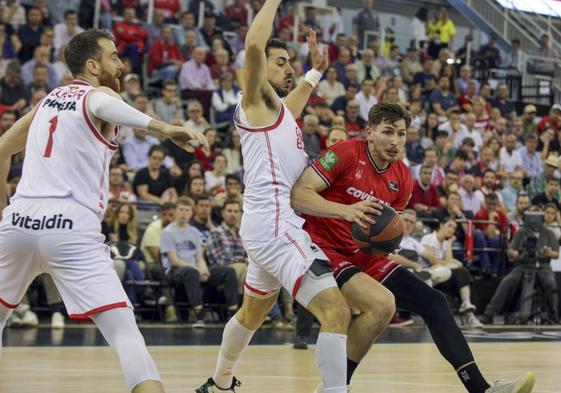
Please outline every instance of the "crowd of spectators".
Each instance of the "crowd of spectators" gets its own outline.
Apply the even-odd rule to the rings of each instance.
[[[467,267],[471,273],[492,277],[501,274],[501,250],[520,225],[524,210],[531,204],[550,209],[550,227],[561,222],[559,180],[561,176],[561,105],[555,104],[539,119],[536,106],[511,101],[508,86],[474,78],[473,66],[504,67],[524,71],[518,57],[519,41],[512,41],[512,52],[503,60],[494,35],[471,55],[472,63],[467,65],[466,44],[456,50],[456,27],[443,8],[428,10],[422,7],[411,20],[411,43],[407,48],[396,45],[391,30],[379,41],[380,22],[372,0],[365,0],[353,21],[353,34],[345,34],[339,12],[322,15],[307,5],[295,30],[297,6],[290,2],[282,6],[275,25],[275,35],[288,41],[295,82],[299,83],[311,65],[306,36],[309,29],[317,30],[320,46],[328,49],[331,65],[314,91],[299,121],[307,152],[312,160],[327,146],[345,138],[361,138],[369,108],[379,102],[399,103],[411,111],[412,119],[402,157],[415,181],[408,217],[420,220],[412,230],[433,253],[424,259],[425,267],[443,262]],[[122,128],[118,136],[120,147],[111,164],[110,180],[111,204],[103,225],[107,241],[117,245],[124,242],[138,246],[132,258],[117,247],[113,254],[124,260],[119,272],[124,282],[148,278],[166,281],[174,290],[166,296],[172,297],[182,290],[195,311],[197,324],[203,325],[203,291],[211,287],[222,289],[228,313],[237,310],[247,259],[237,232],[243,208],[243,167],[240,140],[231,122],[241,89],[239,81],[244,59],[244,41],[250,13],[258,13],[263,1],[232,0],[220,13],[211,1],[156,0],[151,23],[145,23],[147,10],[142,0],[101,1],[100,24],[114,33],[117,48],[126,66],[122,79],[122,98],[134,107],[154,117],[204,133],[209,141],[209,149],[199,147],[192,153],[184,152],[168,140],[158,140],[142,130]],[[73,81],[64,63],[64,47],[73,36],[92,26],[94,12],[89,1],[10,0],[0,5],[0,37],[2,48],[0,63],[0,135],[56,86]],[[469,272],[453,268],[450,290],[461,297],[463,311],[474,312],[469,301]],[[13,157],[7,186],[12,194],[20,177],[24,154]],[[158,206],[160,219],[143,226],[140,221],[153,206]],[[556,56],[545,34],[537,51],[544,57]],[[276,309],[275,317],[293,319],[291,301],[283,298],[284,316]],[[550,73],[549,62],[543,60],[532,65],[534,72]],[[139,303],[146,294],[127,287],[131,300]],[[473,247],[473,255],[465,259],[464,247]]]

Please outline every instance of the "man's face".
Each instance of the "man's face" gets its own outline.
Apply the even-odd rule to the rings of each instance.
[[[401,219],[403,223],[404,229],[404,234],[409,235],[412,231],[415,225],[416,221],[416,219],[414,215],[408,213],[404,213],[401,215]]]
[[[49,64],[49,49],[45,47],[38,47],[35,52],[34,54],[34,58],[37,64],[41,65],[45,65],[45,66]]]
[[[488,85],[483,85],[480,90],[480,96],[486,99],[489,97],[490,93],[490,86]]]
[[[112,168],[110,171],[109,180],[110,186],[116,187],[121,185],[123,182],[123,173],[121,169],[117,167],[118,168]]]
[[[468,192],[472,192],[473,190],[474,185],[474,181],[472,177],[466,176],[464,177],[463,177],[461,182],[463,189],[467,191]]]
[[[185,41],[185,45],[188,47],[194,47],[196,44],[196,33],[192,30],[187,30],[185,33],[184,37]]]
[[[468,83],[466,92],[467,96],[474,96],[476,92],[476,84],[471,82],[469,83]]]
[[[498,202],[495,200],[485,200],[485,202],[486,210],[489,212],[497,211],[496,210],[498,206]]]
[[[508,89],[506,85],[502,84],[500,85],[499,85],[497,93],[498,97],[502,99],[506,99],[508,95]]]
[[[143,96],[138,96],[134,101],[134,107],[138,110],[145,113],[148,109],[149,105],[149,101],[147,97]]]
[[[471,131],[472,130],[475,123],[476,119],[475,115],[471,114],[467,114],[465,118],[465,124],[468,129],[469,130]]]
[[[114,42],[106,39],[100,39],[98,42],[101,48],[101,57],[99,62],[100,70],[98,79],[101,86],[109,87],[116,92],[120,92],[120,83],[119,79],[124,68],[124,65],[118,55]]]
[[[550,181],[547,184],[546,188],[546,192],[550,195],[552,195],[559,191],[559,184],[558,182]]]
[[[78,24],[78,15],[73,13],[68,15],[67,15],[64,21],[67,27],[70,28],[75,28]]]
[[[175,219],[179,224],[183,225],[189,221],[193,215],[193,210],[192,206],[179,204],[176,209],[175,212]]]
[[[368,142],[368,147],[371,153],[382,161],[389,163],[392,163],[398,160],[400,152],[404,150],[406,141],[406,125],[405,120],[401,119],[392,124],[384,121],[373,128],[367,127],[365,131],[366,139]]]
[[[345,72],[346,76],[349,81],[356,81],[358,78],[358,70],[355,64],[348,64],[345,68]],[[371,82],[369,79],[368,81],[371,83]]]
[[[41,12],[37,9],[31,9],[28,14],[28,20],[31,25],[37,25],[41,23],[42,21],[42,16]]]
[[[425,151],[423,164],[424,163],[425,165],[433,167],[432,166],[436,165],[437,159],[436,152],[432,150],[427,150],[429,151]]]
[[[15,124],[16,120],[16,116],[12,113],[3,113],[3,114],[1,118],[1,125],[2,131],[6,131]]]
[[[432,60],[426,60],[423,64],[423,71],[426,73],[430,73],[432,69],[433,64]]]
[[[294,70],[290,63],[290,58],[286,50],[279,48],[273,48],[269,50],[269,55],[267,59],[268,67],[268,80],[277,93],[281,97],[285,97],[290,91],[293,81]]]
[[[222,213],[222,217],[226,225],[230,227],[235,227],[240,221],[241,213],[239,205],[236,203],[229,203],[224,206]]]
[[[123,15],[124,20],[128,23],[132,23],[136,17],[136,13],[134,9],[135,8],[130,7],[125,9]]]
[[[491,162],[493,155],[491,150],[487,148],[483,149],[482,149],[480,153],[480,157],[482,162],[487,163]]]
[[[206,200],[204,199],[198,201],[195,207],[195,214],[198,219],[203,220],[207,220],[210,215],[212,207],[210,200]]]
[[[308,121],[304,123],[303,131],[307,134],[314,134],[318,132],[319,123],[318,119],[310,118],[312,119],[308,119]]]
[[[510,176],[510,181],[511,187],[517,190],[521,190],[522,189],[523,179],[523,174],[519,172],[512,172]]]
[[[133,128],[133,133],[136,138],[140,140],[144,140],[146,138],[147,134],[147,130],[135,128]]]
[[[162,95],[164,99],[165,100],[169,102],[170,101],[174,98],[176,97],[176,85],[166,85],[162,90]]]
[[[561,112],[559,109],[555,109],[551,111],[550,112],[550,117],[553,121],[558,122],[561,118]]]
[[[346,89],[345,93],[347,101],[353,100],[356,97],[357,91],[355,87],[351,85],[349,85]]]
[[[505,146],[508,151],[511,152],[515,149],[516,145],[516,137],[513,135],[508,135],[505,139]]]
[[[449,186],[453,184],[456,184],[459,176],[454,173],[450,172],[446,174],[445,179],[446,185]]]
[[[362,59],[364,64],[368,65],[372,64],[373,57],[373,53],[370,49],[366,49],[363,54],[363,58]]]
[[[240,182],[234,179],[228,179],[226,183],[226,191],[229,196],[237,196],[241,194],[241,186]]]
[[[209,31],[214,29],[215,27],[215,18],[212,16],[206,16],[203,21],[203,26],[202,26],[204,30],[208,30]]]
[[[347,104],[346,109],[346,113],[348,118],[354,119],[355,118],[359,115],[360,107],[358,101],[354,100],[350,100]]]
[[[204,48],[198,47],[193,50],[192,55],[193,60],[199,65],[203,63],[205,59],[206,55],[206,51]]]
[[[537,147],[537,140],[535,139],[528,139],[526,142],[526,147],[528,152],[531,153],[535,152]]]
[[[549,207],[545,209],[545,214],[544,219],[546,223],[553,223],[556,219],[556,209]]]
[[[328,138],[326,142],[326,147],[328,148],[339,142],[344,141],[346,141],[348,138],[347,134],[342,130],[335,129],[330,132]]]
[[[530,200],[528,196],[522,196],[518,198],[516,205],[517,212],[518,212],[521,216],[523,212],[527,210],[530,205]]]
[[[537,112],[531,111],[524,114],[524,115],[526,122],[531,123],[533,123]]]
[[[160,169],[163,163],[165,157],[163,153],[160,151],[153,151],[151,155],[149,157],[149,164],[150,168],[155,170]]]
[[[484,175],[483,179],[483,183],[485,187],[489,189],[493,189],[495,185],[495,180],[496,178],[494,173],[492,172],[488,172]]]
[[[411,127],[407,130],[406,138],[407,137],[406,143],[414,143],[418,141],[419,140],[419,136],[417,128]]]
[[[456,207],[460,207],[461,209],[461,198],[456,194],[450,194],[447,199],[447,205],[451,208]]]
[[[439,81],[439,89],[442,91],[447,91],[449,88],[450,83],[448,78],[446,77],[441,77]]]
[[[423,168],[420,173],[420,181],[423,186],[428,186],[431,184],[432,174],[432,169],[430,168]]]
[[[173,32],[170,26],[166,26],[162,28],[162,40],[166,43],[171,43],[173,39]]]
[[[181,23],[184,29],[189,30],[193,29],[195,26],[195,18],[193,14],[184,14],[181,19]]]
[[[47,68],[41,67],[37,67],[33,72],[33,82],[37,84],[38,85],[43,85],[47,83],[48,77],[48,72]]]
[[[470,68],[466,67],[462,67],[460,71],[460,77],[466,80],[470,78],[471,77],[471,73]]]

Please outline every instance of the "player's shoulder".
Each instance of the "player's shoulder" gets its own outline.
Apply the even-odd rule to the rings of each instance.
[[[351,139],[339,142],[329,148],[328,149],[344,156],[349,156],[356,157],[356,154],[365,148],[366,145],[366,141],[357,139]]]

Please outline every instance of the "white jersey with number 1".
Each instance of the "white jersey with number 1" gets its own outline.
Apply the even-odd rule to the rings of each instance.
[[[108,172],[111,159],[118,147],[116,143],[105,139],[99,130],[97,130],[87,110],[87,97],[96,88],[81,81],[76,81],[69,85],[59,87],[50,92],[40,103],[33,118],[28,134],[22,179],[12,200],[20,198],[70,198],[94,212],[102,220],[106,208],[108,197]]]

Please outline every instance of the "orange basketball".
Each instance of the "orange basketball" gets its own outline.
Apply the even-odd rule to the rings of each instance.
[[[365,253],[372,256],[384,256],[392,252],[397,249],[403,236],[403,225],[401,219],[394,209],[389,206],[384,205],[380,216],[374,216],[375,224],[368,224],[367,228],[364,228],[355,223],[352,225],[352,237],[355,243],[360,250]]]

